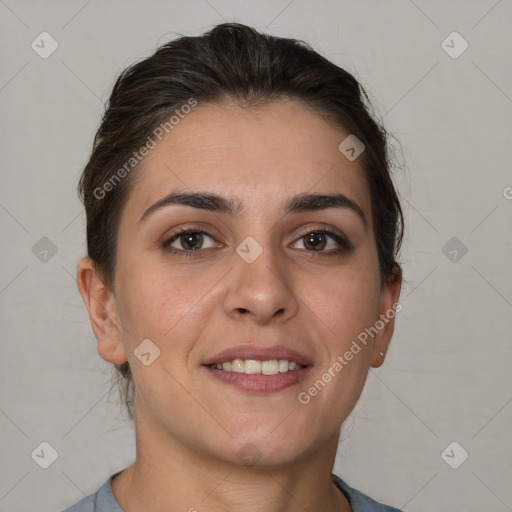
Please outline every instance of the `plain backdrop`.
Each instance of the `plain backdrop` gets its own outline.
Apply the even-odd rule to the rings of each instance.
[[[238,21],[273,34],[306,40],[318,51],[355,74],[366,87],[384,124],[401,142],[405,169],[394,172],[405,214],[406,232],[401,257],[405,279],[396,329],[384,366],[370,371],[361,399],[344,425],[334,471],[355,488],[406,511],[497,512],[512,510],[511,461],[512,379],[511,375],[512,281],[512,174],[511,170],[512,96],[512,3],[508,0],[275,1],[239,2],[232,0],[113,1],[85,0],[0,0],[1,107],[0,270],[1,345],[0,372],[0,512],[56,512],[95,491],[109,476],[131,464],[135,457],[134,432],[115,391],[109,393],[113,368],[99,357],[87,312],[75,284],[76,264],[85,253],[85,216],[76,193],[77,181],[90,153],[93,137],[115,79],[126,66],[153,53],[157,46],[181,35],[199,35],[222,21]],[[42,469],[36,455],[42,450],[57,457],[47,469]],[[45,59],[40,55],[54,44],[59,47]]]

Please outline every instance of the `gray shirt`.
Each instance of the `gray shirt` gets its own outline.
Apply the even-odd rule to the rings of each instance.
[[[124,512],[113,495],[111,487],[111,482],[116,473],[109,478],[96,492],[85,498],[61,512]],[[379,503],[366,495],[352,488],[336,475],[332,474],[333,481],[350,503],[352,508],[352,512],[403,512],[396,508]]]

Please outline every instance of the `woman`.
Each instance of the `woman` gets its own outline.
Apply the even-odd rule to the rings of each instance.
[[[86,209],[88,255],[78,262],[77,283],[88,310],[101,358],[114,364],[124,380],[127,406],[135,417],[137,455],[134,464],[110,477],[97,492],[66,511],[161,511],[397,511],[352,488],[332,473],[341,427],[362,393],[369,367],[381,367],[392,336],[401,283],[401,269],[395,258],[402,240],[402,211],[389,172],[386,131],[369,114],[366,95],[354,77],[298,41],[267,36],[241,24],[222,24],[200,37],[182,37],[159,48],[154,55],[124,70],[115,85],[80,183],[80,193]]]

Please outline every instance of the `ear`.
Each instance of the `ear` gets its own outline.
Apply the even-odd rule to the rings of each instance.
[[[88,257],[84,257],[79,262],[77,268],[77,286],[88,311],[92,328],[97,339],[97,349],[99,354],[104,360],[116,364],[120,364],[127,361],[127,358],[122,339],[116,300],[114,293],[106,287],[97,274],[92,260]]]
[[[386,353],[393,334],[395,317],[396,311],[400,310],[402,306],[397,306],[400,294],[402,281],[402,272],[399,266],[395,265],[393,273],[389,280],[384,283],[381,288],[381,297],[379,309],[379,325],[383,328],[379,328],[378,332],[375,336],[373,345],[371,366],[377,368],[383,364]]]

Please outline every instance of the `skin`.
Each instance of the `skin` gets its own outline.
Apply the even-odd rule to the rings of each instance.
[[[360,397],[370,367],[380,367],[392,336],[395,321],[391,319],[306,406],[296,398],[324,374],[365,328],[371,326],[399,300],[401,278],[381,286],[369,193],[360,162],[347,160],[337,148],[347,134],[295,100],[281,100],[256,110],[244,109],[232,102],[197,106],[142,160],[138,184],[129,196],[120,221],[114,290],[108,290],[95,273],[91,259],[84,257],[77,266],[77,284],[88,310],[100,357],[111,363],[130,362],[136,385],[135,405],[137,460],[112,480],[114,496],[125,511],[224,511],[350,511],[349,502],[330,480],[342,425]],[[214,379],[201,365],[204,360],[222,350],[256,339],[264,346],[282,344],[309,355],[314,367],[305,381],[273,394],[251,394]],[[182,206],[169,206],[139,223],[144,210],[173,190],[212,192],[240,200],[245,209],[239,217]],[[280,209],[288,197],[302,192],[343,193],[358,203],[368,219],[368,230],[353,210],[337,208],[283,215]],[[180,227],[190,227],[206,230],[198,258],[172,254],[161,247]],[[329,257],[338,244],[329,236],[319,250],[306,245],[306,234],[323,227],[343,232],[354,248]],[[236,253],[237,246],[249,235],[263,247],[263,253],[250,265]],[[142,364],[133,353],[143,339],[149,339],[160,349],[160,355],[149,367]],[[259,459],[252,465],[244,464],[237,454],[249,442],[256,447]],[[191,251],[176,238],[173,248]]]

